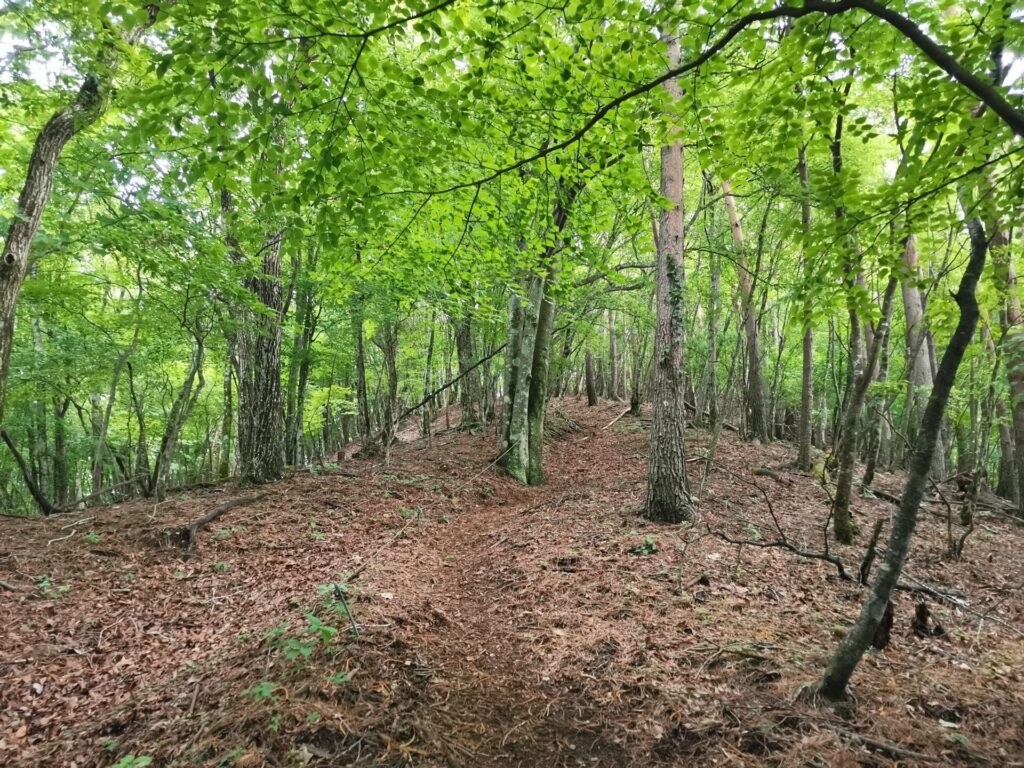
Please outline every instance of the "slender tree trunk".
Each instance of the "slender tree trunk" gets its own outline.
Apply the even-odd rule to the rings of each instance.
[[[862,484],[866,489],[871,486],[880,460],[882,448],[883,428],[887,423],[886,418],[889,400],[887,395],[882,394],[874,397],[868,408],[870,416],[869,433],[865,470],[862,480]],[[880,329],[882,336],[877,342],[882,345],[876,380],[883,385],[887,379],[889,363],[889,341],[891,333],[891,321],[885,324],[884,330]]]
[[[266,311],[250,317],[239,334],[238,419],[238,439],[240,474],[243,482],[261,484],[281,479],[283,471],[283,431],[281,377],[281,314],[283,305],[280,275],[283,231],[272,234],[262,247],[263,258],[259,273],[247,281],[247,287]]]
[[[908,554],[920,504],[924,494],[950,392],[955,382],[957,371],[977,325],[979,313],[975,292],[984,264],[988,245],[983,225],[978,219],[967,222],[971,243],[971,255],[955,297],[960,313],[959,321],[942,358],[922,420],[898,511],[894,518],[884,559],[855,624],[837,648],[818,687],[819,694],[830,700],[841,699],[862,656],[869,646],[884,615]]]
[[[467,316],[461,318],[456,322],[454,332],[457,351],[459,374],[464,377],[460,380],[459,390],[462,413],[459,428],[466,431],[480,428],[484,421],[480,410],[481,396],[480,369],[472,367],[477,363],[471,318]]]
[[[608,319],[609,351],[609,389],[608,394],[610,400],[617,401],[621,399],[620,389],[621,385],[619,368],[618,363],[618,353],[615,314],[614,310],[608,309],[607,313]]]
[[[808,472],[812,466],[811,456],[813,401],[814,397],[813,363],[814,353],[811,280],[812,276],[812,263],[803,251],[802,245],[801,256],[801,268],[803,279],[804,300],[802,304],[801,321],[803,329],[802,343],[801,404],[798,431],[798,468]],[[806,156],[806,145],[801,145],[798,157],[798,173],[801,189],[801,227],[805,239],[809,237],[811,225],[811,212],[808,171]]]
[[[191,362],[182,385],[169,413],[166,426],[156,458],[149,486],[149,495],[162,498],[165,491],[171,465],[182,428],[191,414],[204,386],[203,367],[205,352],[204,339],[196,333]]]
[[[223,380],[223,404],[220,439],[221,444],[219,458],[220,458],[217,475],[220,479],[230,477],[232,465],[232,436],[233,414],[234,408],[232,390],[232,366],[229,359],[225,365]]]
[[[1004,355],[1010,394],[1009,401],[1013,441],[1014,475],[1014,486],[1020,514],[1024,517],[1024,314],[1016,291],[1017,281],[1009,240],[997,223],[993,228],[991,245],[997,286],[1003,295],[1004,303],[1001,318],[1004,334],[1000,347]]]
[[[870,383],[874,377],[877,364],[891,320],[892,309],[897,280],[891,277],[885,292],[882,309],[882,317],[876,330],[864,368],[859,372],[857,381],[847,400],[842,429],[836,453],[838,468],[833,509],[834,516],[833,523],[836,538],[840,543],[849,544],[854,540],[855,529],[850,510],[856,455],[857,425]]]
[[[397,321],[389,320],[380,325],[374,338],[374,342],[381,351],[383,357],[385,393],[382,401],[381,416],[380,444],[384,452],[385,457],[389,456],[390,447],[396,435],[398,413],[397,402],[398,386],[399,382],[397,364],[399,340],[399,327]]]
[[[744,245],[744,236],[730,182],[723,179],[721,186],[726,207],[728,212],[732,236],[737,252],[737,264],[736,269],[739,282],[741,311],[743,318],[747,357],[746,400],[747,421],[751,435],[765,443],[770,439],[765,411],[764,394],[764,380],[762,371],[758,319],[753,300],[753,278],[748,265]]]
[[[685,288],[684,255],[685,251],[683,153],[682,142],[677,141],[661,149],[661,194],[671,205],[660,213],[660,227],[656,228],[656,322],[654,346],[653,410],[644,516],[653,521],[676,523],[696,519],[696,510],[690,497],[685,466],[684,341],[683,317]],[[667,36],[669,67],[679,66],[680,52],[678,38]],[[681,88],[675,80],[667,80],[664,87],[675,104],[681,99]]]
[[[435,335],[435,328],[437,316],[435,312],[431,318],[423,382],[423,398],[425,402],[423,408],[421,428],[421,434],[427,438],[429,446],[432,431],[431,426],[433,415],[433,404],[429,397],[431,390],[432,369]]]
[[[70,501],[66,437],[66,430],[64,418],[71,401],[68,397],[56,397],[53,401],[54,416],[53,421],[53,474],[54,504],[58,507],[63,507]]]

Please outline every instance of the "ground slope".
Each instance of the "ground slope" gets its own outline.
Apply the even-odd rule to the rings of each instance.
[[[775,520],[796,546],[820,553],[828,496],[816,479],[790,471],[793,453],[784,445],[750,446],[724,435],[702,494],[703,524],[694,528],[646,525],[636,515],[643,494],[647,435],[644,421],[626,417],[605,428],[623,409],[619,403],[589,409],[570,402],[562,407],[580,427],[562,430],[547,450],[548,485],[523,489],[491,468],[495,436],[447,433],[397,448],[390,465],[353,460],[319,474],[304,472],[266,489],[266,497],[231,510],[199,535],[197,549],[187,561],[169,531],[248,491],[224,488],[154,504],[138,502],[44,520],[4,520],[0,530],[0,578],[14,589],[0,592],[0,764],[16,766],[103,766],[132,754],[151,756],[160,765],[256,766],[317,765],[532,766],[1024,764],[1022,530],[998,519],[982,519],[959,563],[944,559],[946,522],[926,512],[908,572],[921,583],[965,597],[969,611],[929,601],[945,636],[920,639],[908,632],[918,594],[899,594],[891,646],[866,657],[855,679],[852,703],[837,711],[795,702],[797,691],[815,678],[860,606],[862,588],[837,578],[834,565],[759,545],[779,538]],[[858,519],[865,531],[894,509],[887,501],[857,499]],[[346,594],[360,631],[356,638],[331,586],[357,573]],[[834,550],[855,573],[865,544]],[[702,461],[689,464],[695,492],[701,487]],[[898,477],[883,477],[883,486],[898,493]],[[696,434],[690,448],[699,452],[708,436]],[[775,470],[777,478],[751,472],[759,466]],[[754,544],[728,544],[718,534]]]

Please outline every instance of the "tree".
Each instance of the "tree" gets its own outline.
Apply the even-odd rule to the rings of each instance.
[[[668,206],[662,210],[656,238],[656,291],[657,323],[654,340],[653,408],[644,516],[655,521],[677,523],[695,519],[696,513],[689,493],[685,465],[685,438],[684,373],[683,300],[685,285],[684,253],[685,255],[683,149],[682,141],[677,139],[661,148],[661,194]],[[670,68],[678,65],[680,50],[678,39],[669,35],[666,40]],[[676,104],[682,96],[680,86],[672,79],[665,82],[665,91],[671,101]]]

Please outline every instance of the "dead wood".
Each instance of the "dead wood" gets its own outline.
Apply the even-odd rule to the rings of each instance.
[[[944,762],[942,758],[935,757],[927,754],[904,748],[892,743],[875,739],[851,731],[836,729],[838,733],[847,738],[861,744],[867,748],[898,759],[911,759],[923,762],[935,763]]]
[[[184,559],[188,559],[194,549],[198,532],[219,518],[227,512],[237,507],[249,505],[267,496],[266,492],[249,496],[236,498],[225,502],[215,507],[207,513],[190,524],[168,534],[168,538],[182,547],[182,554]]]

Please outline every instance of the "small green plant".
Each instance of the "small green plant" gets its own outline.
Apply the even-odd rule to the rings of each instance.
[[[125,755],[114,764],[111,768],[143,768],[152,764],[153,761],[151,757],[143,755]]]
[[[218,539],[222,539],[227,537],[231,534],[231,530],[224,528],[220,528],[214,533],[214,537]]]
[[[348,683],[352,678],[354,674],[354,670],[353,672],[340,672],[329,675],[326,676],[326,681],[333,685],[338,686]]]
[[[658,550],[657,544],[653,536],[646,535],[642,544],[633,547],[628,550],[629,554],[640,556],[655,554]]]
[[[278,686],[273,682],[265,679],[258,684],[247,689],[242,694],[257,702],[277,701],[278,697],[274,693]]]
[[[99,534],[95,532],[89,532],[84,536],[84,540],[91,545],[100,544],[101,538]]]
[[[230,565],[225,562],[217,562],[213,566],[215,570],[222,573],[227,573],[230,569]]]
[[[325,538],[325,534],[318,529],[316,519],[314,518],[309,520],[309,532],[308,534],[310,538],[316,541],[321,541]]]
[[[119,740],[110,738],[104,741],[103,744],[103,748],[107,751],[112,753],[117,751],[119,744]]]
[[[43,576],[36,579],[36,587],[40,595],[45,598],[54,600],[62,598],[70,589],[70,586],[66,584],[55,584],[49,576]]]

